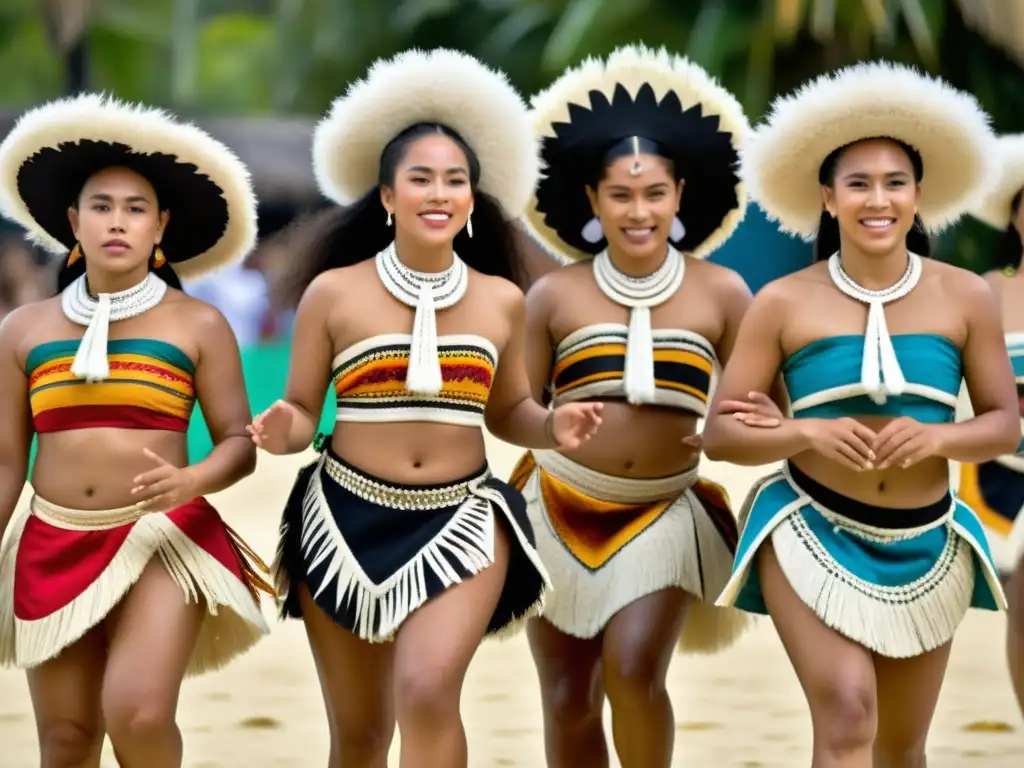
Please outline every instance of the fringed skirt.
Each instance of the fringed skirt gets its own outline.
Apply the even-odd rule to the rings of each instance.
[[[188,603],[203,601],[207,612],[185,673],[191,677],[220,667],[255,644],[269,629],[260,610],[259,590],[273,596],[273,589],[257,572],[268,570],[203,497],[166,512],[143,512],[133,506],[110,511],[79,511],[61,507],[34,496],[28,513],[16,520],[0,553],[0,665],[30,668],[54,658],[103,621],[139,579],[152,558],[158,557]]]
[[[642,597],[675,586],[695,596],[680,643],[683,652],[711,652],[728,646],[742,633],[748,618],[738,611],[713,605],[729,575],[738,535],[726,492],[718,485],[698,478],[696,470],[658,479],[633,479],[606,475],[579,464],[554,451],[527,452],[514,471],[510,482],[523,491],[541,557],[550,571],[554,587],[542,615],[561,632],[584,639],[598,635],[616,613]]]
[[[767,611],[759,581],[756,554],[769,535],[781,569],[797,596],[828,626],[876,653],[893,658],[908,658],[928,652],[950,641],[969,607],[997,610],[1006,608],[1005,598],[979,520],[964,503],[948,495],[938,503],[918,509],[879,508],[851,500],[821,485],[795,467],[788,465],[755,484],[740,513],[741,535],[732,575],[717,603],[764,615]]]
[[[353,467],[325,448],[320,459],[301,470],[282,517],[278,555],[273,570],[284,617],[301,618],[296,582],[305,583],[317,605],[341,626],[370,643],[391,641],[405,620],[417,609],[447,589],[483,571],[494,562],[495,524],[503,524],[510,533],[510,558],[505,584],[487,630],[487,636],[508,636],[541,609],[550,581],[539,557],[521,493],[493,477],[486,468],[466,478],[443,485],[401,485],[377,479]]]
[[[961,464],[958,497],[976,513],[983,526],[997,567],[1003,578],[1008,578],[1024,554],[1024,516],[1020,513],[1024,505],[1024,457],[1012,455],[979,464]]]

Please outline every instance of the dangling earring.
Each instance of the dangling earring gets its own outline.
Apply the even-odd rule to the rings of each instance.
[[[471,208],[467,219],[467,223],[466,228],[468,236],[471,238],[473,237],[472,218],[473,208]]]
[[[154,252],[153,261],[153,265],[155,269],[159,269],[167,263],[166,257],[159,246],[156,246]]]
[[[674,217],[670,226],[670,234],[669,236],[672,241],[678,243],[685,237],[686,231],[685,227],[680,218],[678,216]]]
[[[73,248],[69,254],[66,264],[69,267],[79,260],[81,258],[81,254],[80,245],[76,242]]]
[[[392,225],[392,213],[388,210],[386,224],[389,227],[393,226]]]
[[[584,240],[590,243],[595,244],[601,241],[604,237],[603,228],[599,219],[595,216],[586,223],[582,229],[581,235]]]

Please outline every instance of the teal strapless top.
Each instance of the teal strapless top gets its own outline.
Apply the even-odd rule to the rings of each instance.
[[[945,337],[932,334],[903,334],[890,337],[907,385],[901,395],[890,395],[883,404],[876,403],[868,397],[861,380],[864,335],[842,335],[820,339],[806,345],[785,360],[782,371],[795,417],[838,418],[846,416],[907,416],[923,423],[944,423],[953,421],[962,377],[962,363],[959,348]]]
[[[1005,335],[1005,339],[1017,386],[1021,417],[1022,438],[1018,445],[1016,456],[1024,456],[1024,332],[1012,332]]]
[[[1005,339],[1015,377],[1019,389],[1024,383],[1024,332],[1014,332],[1006,334]]]

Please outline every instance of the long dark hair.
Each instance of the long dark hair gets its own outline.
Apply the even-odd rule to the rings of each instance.
[[[292,255],[288,269],[281,275],[279,288],[283,299],[294,306],[315,277],[328,270],[353,265],[373,257],[391,242],[394,233],[387,223],[386,212],[380,200],[380,186],[394,186],[397,169],[412,143],[427,135],[440,133],[453,141],[465,154],[469,168],[470,184],[474,194],[473,237],[462,231],[455,236],[454,249],[467,265],[482,273],[503,277],[524,288],[526,279],[523,257],[518,248],[513,224],[494,197],[479,190],[480,164],[476,155],[457,132],[446,126],[434,123],[418,123],[407,128],[392,139],[382,152],[378,185],[350,206],[331,208],[293,222],[288,233],[289,249]]]
[[[1013,198],[1011,204],[1011,221],[1000,239],[996,250],[995,259],[997,267],[1008,274],[1012,274],[1020,268],[1024,244],[1014,221],[1019,211],[1024,190],[1020,190]]]
[[[74,264],[68,265],[66,259],[59,270],[57,276],[57,285],[56,294],[59,295],[66,287],[74,282],[79,277],[85,273],[86,267],[86,259],[81,255]],[[171,287],[183,291],[180,279],[170,263],[166,261],[158,268],[154,267],[154,256],[156,247],[150,257],[149,269],[154,272]],[[161,208],[159,198],[157,198],[157,207],[159,212],[164,212],[167,208]],[[77,210],[79,203],[77,199],[72,202],[72,206]]]
[[[823,208],[819,222],[818,233],[814,242],[814,260],[819,261],[828,258],[840,249],[840,234],[838,220]],[[915,214],[913,225],[906,235],[906,245],[909,251],[924,256],[931,256],[931,241],[919,216]],[[825,186],[834,187],[836,166],[843,153],[857,142],[835,149],[823,162],[819,170],[819,183]],[[887,139],[901,147],[911,161],[915,182],[920,183],[923,177],[923,163],[920,155],[913,147],[899,140]],[[1017,255],[1019,262],[1020,250]]]

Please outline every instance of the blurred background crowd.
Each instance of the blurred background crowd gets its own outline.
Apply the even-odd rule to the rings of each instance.
[[[815,75],[854,61],[881,57],[918,65],[977,95],[1000,132],[1024,131],[1024,0],[530,0],[1,0],[0,13],[0,139],[24,110],[49,99],[83,90],[98,90],[164,107],[188,117],[233,148],[251,168],[260,202],[260,245],[245,262],[186,286],[188,290],[218,306],[230,320],[243,349],[281,342],[288,338],[293,308],[278,300],[273,278],[289,255],[286,227],[298,217],[323,206],[310,168],[310,136],[317,117],[374,59],[411,47],[449,46],[466,50],[505,72],[525,96],[536,92],[585,55],[604,55],[620,44],[640,41],[682,53],[703,65],[738,96],[754,123],[763,115],[771,99]],[[807,245],[780,235],[752,206],[742,227],[713,259],[739,268],[754,290],[777,274],[797,267],[811,258]],[[0,317],[19,304],[52,295],[56,265],[24,240],[12,225],[0,221]],[[988,267],[993,235],[976,222],[966,221],[938,243],[938,256],[980,272]]]

